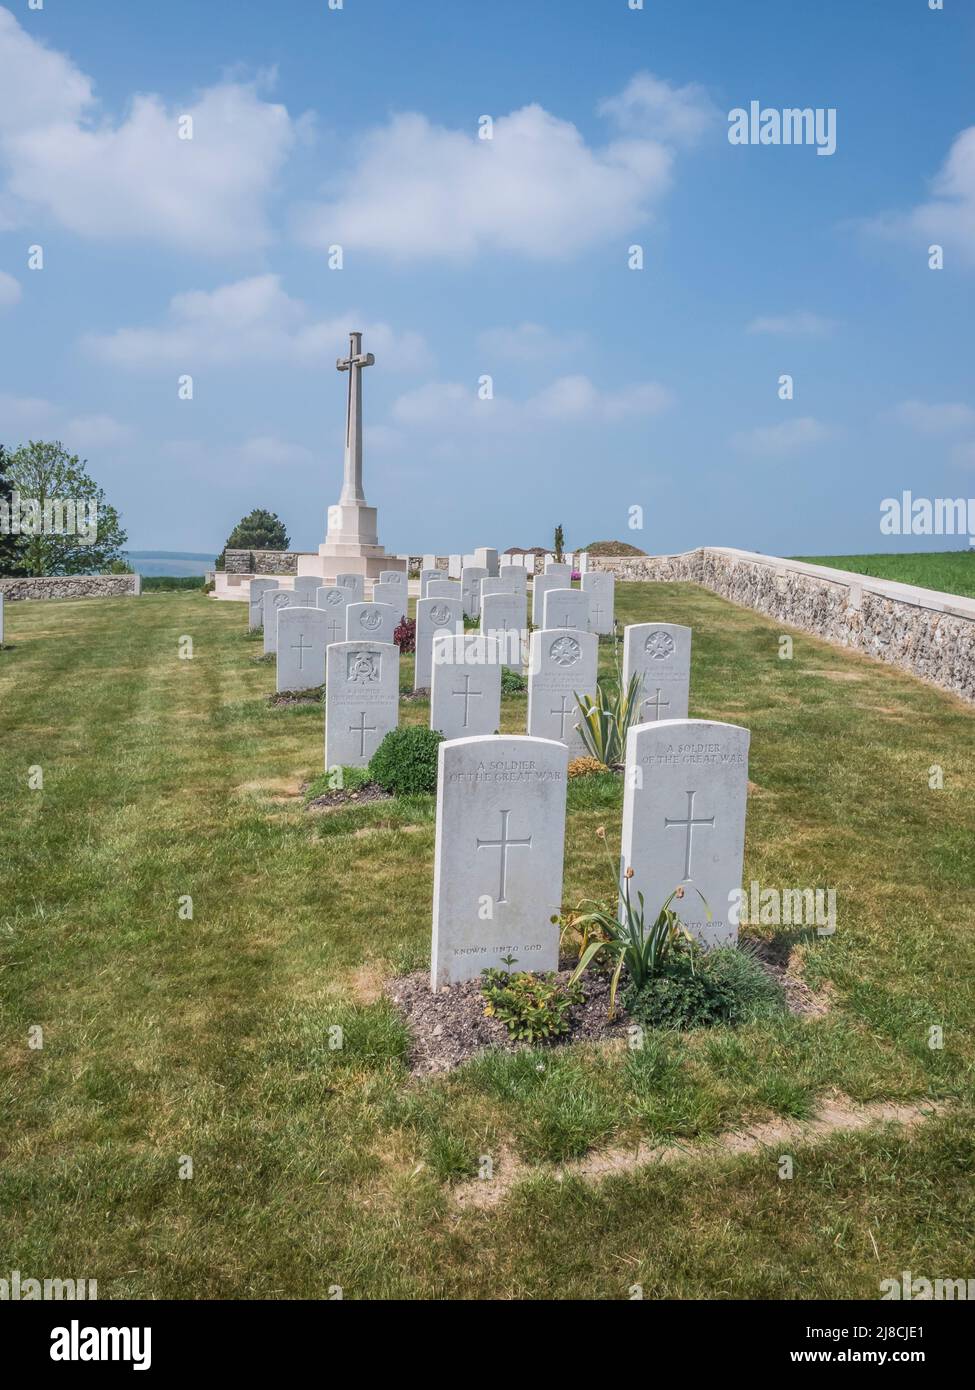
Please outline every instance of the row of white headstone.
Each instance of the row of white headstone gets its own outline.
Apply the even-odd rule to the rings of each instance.
[[[512,567],[522,568],[533,574],[537,558],[535,552],[520,552],[499,554],[497,550],[489,548],[480,548],[469,554],[450,554],[446,557],[447,567],[445,572],[439,565],[437,555],[427,553],[421,557],[421,568],[435,570],[453,579],[460,579],[463,567],[482,566],[487,568],[491,574],[497,574],[499,568]],[[588,569],[589,559],[588,552],[583,551],[576,553],[564,553],[561,560],[582,575]],[[548,553],[543,556],[543,567],[547,569],[548,565],[556,561],[556,555]]]
[[[488,967],[543,972],[557,969],[566,813],[568,749],[563,743],[537,737],[505,735],[454,739],[441,744],[439,754],[433,901],[431,986],[435,989],[475,977]],[[642,892],[648,925],[676,887],[685,891],[672,905],[689,931],[707,945],[733,944],[738,930],[731,909],[742,880],[750,733],[742,727],[708,720],[671,719],[633,726],[627,737],[620,865],[635,909]]]
[[[430,726],[450,739],[497,733],[500,723],[501,671],[506,662],[504,644],[497,632],[486,631],[479,634],[436,634],[433,639]],[[529,640],[527,734],[566,743],[572,757],[588,751],[579,729],[581,714],[577,697],[594,695],[598,677],[598,640],[596,634],[578,629],[549,626],[532,632]],[[673,624],[647,623],[626,626],[623,635],[623,678],[626,685],[633,675],[640,675],[638,722],[656,722],[666,718],[686,719],[689,705],[691,628]]]

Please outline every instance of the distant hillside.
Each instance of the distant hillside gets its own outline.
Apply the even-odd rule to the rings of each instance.
[[[582,548],[593,556],[611,558],[615,557],[638,556],[644,556],[646,552],[628,543],[616,541],[598,541]]]

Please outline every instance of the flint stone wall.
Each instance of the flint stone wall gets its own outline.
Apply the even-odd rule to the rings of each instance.
[[[616,558],[590,557],[590,568],[612,572],[619,581],[694,582],[729,600],[787,624],[898,667],[968,701],[975,702],[975,600],[834,569],[732,549],[704,548],[678,555]]]
[[[141,575],[128,575],[27,577],[0,579],[0,590],[5,600],[11,602],[31,600],[136,597],[141,594]]]

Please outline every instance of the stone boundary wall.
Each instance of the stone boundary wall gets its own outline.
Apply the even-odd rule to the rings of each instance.
[[[29,577],[0,579],[0,592],[6,602],[33,600],[134,597],[140,595],[142,591],[142,577],[137,574],[122,575]]]
[[[226,550],[225,555],[225,572],[229,574],[258,575],[297,575],[299,552],[252,551],[246,550]]]
[[[848,647],[895,666],[964,699],[975,703],[975,600],[834,569],[732,549],[704,548],[678,555],[614,558],[590,557],[590,568],[611,572],[621,581],[694,582],[733,602],[844,647]]]

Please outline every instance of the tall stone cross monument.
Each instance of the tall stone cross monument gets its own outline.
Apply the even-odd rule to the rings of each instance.
[[[349,373],[347,400],[343,486],[338,504],[329,508],[326,541],[318,550],[327,573],[358,573],[374,578],[390,566],[384,550],[378,543],[377,510],[367,505],[362,482],[362,369],[375,364],[374,354],[361,351],[362,332],[350,332],[349,357],[337,359],[336,366],[339,371]]]

